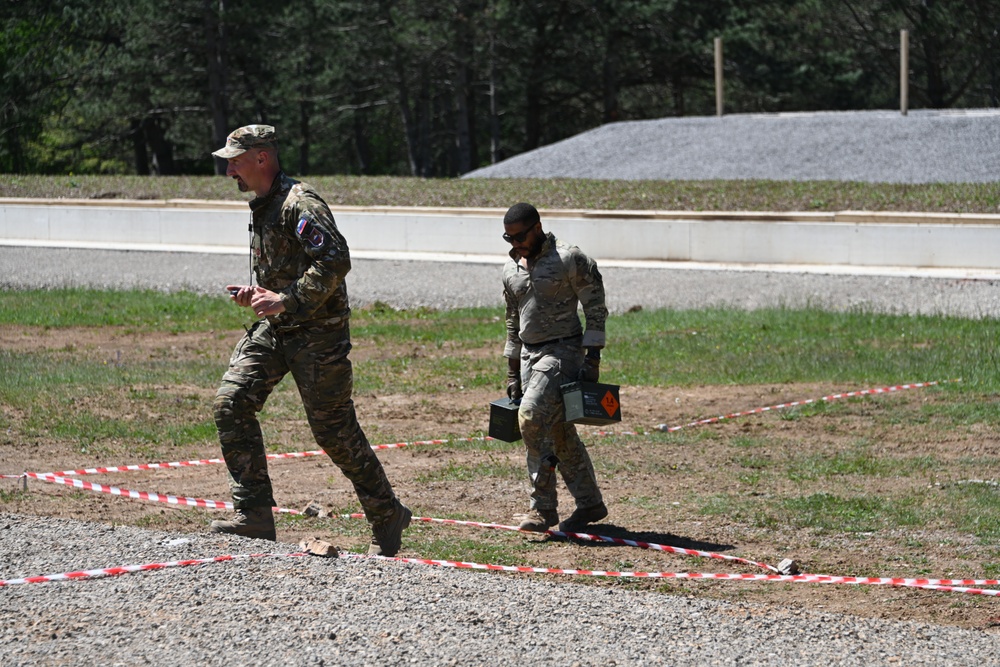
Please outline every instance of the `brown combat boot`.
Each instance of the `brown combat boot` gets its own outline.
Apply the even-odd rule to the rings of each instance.
[[[540,532],[544,532],[559,522],[558,512],[554,509],[537,509],[533,508],[528,513],[515,515],[515,520],[520,522],[518,526],[520,530]]]
[[[276,534],[274,518],[270,507],[262,508],[253,508],[237,509],[235,517],[228,521],[216,520],[211,522],[210,529],[212,533],[232,534],[252,538],[276,541]]]
[[[401,532],[408,527],[412,518],[412,511],[404,505],[397,502],[393,516],[386,521],[378,524],[372,524],[373,536],[367,554],[371,556],[382,556],[391,557],[396,555],[401,547]]]
[[[570,517],[560,524],[560,530],[564,532],[576,532],[590,524],[600,521],[608,516],[608,510],[605,504],[602,502],[597,505],[585,508],[577,508]]]

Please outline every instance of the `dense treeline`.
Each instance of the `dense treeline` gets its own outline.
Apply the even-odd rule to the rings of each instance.
[[[294,173],[453,176],[608,122],[715,113],[713,38],[723,38],[727,112],[785,111],[899,108],[899,29],[910,33],[910,107],[997,107],[1000,94],[1000,0],[525,0],[300,0],[282,5],[256,0],[4,0],[0,6],[0,169],[8,173],[78,173],[197,174],[222,169],[209,155],[235,126],[259,121],[279,127],[284,165]]]

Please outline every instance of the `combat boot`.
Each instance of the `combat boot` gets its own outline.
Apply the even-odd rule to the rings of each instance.
[[[577,508],[570,517],[560,524],[560,530],[564,532],[576,532],[590,524],[600,521],[608,516],[608,509],[602,501],[600,504],[585,508]]]
[[[382,556],[391,557],[397,554],[401,546],[401,539],[402,531],[408,527],[412,518],[411,510],[397,501],[394,513],[391,518],[384,522],[372,525],[373,536],[368,551],[368,556]]]
[[[533,508],[528,513],[524,514],[515,515],[515,520],[519,521],[518,529],[527,531],[544,532],[559,522],[558,512],[554,509],[539,509]]]
[[[237,509],[235,517],[228,521],[216,520],[211,523],[210,528],[211,532],[238,535],[245,537],[276,541],[276,535],[275,524],[271,507],[258,507],[254,508]]]

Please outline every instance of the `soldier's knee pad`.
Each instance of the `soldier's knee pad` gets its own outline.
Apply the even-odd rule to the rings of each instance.
[[[232,424],[237,416],[247,413],[253,414],[255,410],[251,402],[242,392],[234,391],[224,388],[217,393],[213,406],[214,415],[217,426],[221,427]]]

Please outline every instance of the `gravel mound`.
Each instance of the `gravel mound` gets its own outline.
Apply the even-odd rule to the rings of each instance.
[[[14,585],[0,588],[0,662],[6,665],[100,664],[105,665],[366,665],[389,664],[454,665],[538,664],[553,665],[859,665],[990,665],[1000,653],[1000,637],[979,632],[907,622],[890,622],[631,591],[622,586],[587,586],[530,575],[476,572],[363,558],[278,557],[251,558],[86,580]],[[0,579],[228,555],[296,552],[296,546],[226,536],[179,534],[74,521],[0,514]]]
[[[819,112],[775,114],[740,114],[717,117],[685,117],[611,123],[466,174],[464,178],[553,178],[699,180],[710,179],[825,180],[904,183],[962,182],[996,182],[1000,173],[1000,111],[993,109],[978,110],[915,110],[906,115],[888,111]]]

